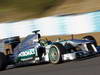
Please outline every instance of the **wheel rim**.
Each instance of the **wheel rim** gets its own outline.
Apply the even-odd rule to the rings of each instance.
[[[53,63],[57,63],[59,59],[59,53],[57,49],[58,48],[52,47],[50,50],[49,55],[50,61]]]

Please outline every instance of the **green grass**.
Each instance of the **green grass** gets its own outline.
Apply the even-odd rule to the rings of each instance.
[[[0,21],[13,20],[13,19],[16,20],[25,19],[29,17],[29,18],[38,17],[40,17],[38,16],[54,6],[57,0],[0,0]]]
[[[15,21],[27,19],[33,18],[37,18],[46,16],[50,16],[60,14],[65,13],[69,14],[74,13],[91,12],[90,11],[100,10],[100,1],[98,0],[0,0],[0,22],[5,21]]]
[[[0,11],[2,9],[3,10],[5,8],[12,9],[16,9],[16,11],[21,12],[42,12],[50,8],[55,4],[56,0],[0,0],[0,8],[1,6]]]

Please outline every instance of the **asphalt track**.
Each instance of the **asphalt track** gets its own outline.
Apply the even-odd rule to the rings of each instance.
[[[83,60],[72,61],[68,62],[63,62],[65,63],[55,65],[51,64],[46,64],[36,65],[26,66],[14,68],[10,68],[4,71],[2,71],[1,70],[0,75],[100,75],[100,56],[96,56],[98,57],[95,57]]]

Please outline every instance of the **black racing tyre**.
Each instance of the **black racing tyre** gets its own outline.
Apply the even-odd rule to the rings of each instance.
[[[0,52],[0,71],[5,70],[7,66],[7,63],[6,56],[4,55],[5,54]]]
[[[88,40],[93,40],[93,43],[95,47],[97,47],[97,43],[96,39],[92,36],[86,36],[81,39]]]
[[[65,53],[64,52],[65,49],[63,45],[59,43],[53,43],[55,44],[51,45],[49,52],[49,57],[50,63],[54,64],[58,64],[62,62],[62,58],[61,55]]]

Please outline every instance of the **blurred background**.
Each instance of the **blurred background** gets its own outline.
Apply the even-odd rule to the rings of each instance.
[[[93,35],[96,39],[98,44],[100,45],[100,35],[99,37],[100,31],[100,0],[0,0],[0,39],[8,38],[9,37],[20,36],[21,38],[25,37],[30,34],[33,32],[31,31],[38,30],[36,29],[40,30],[41,35],[47,38],[47,39],[54,40],[58,38],[66,39],[70,39],[72,38],[71,35],[74,34],[74,38],[79,38],[79,39],[83,37],[84,36],[89,35]],[[2,49],[1,48],[5,45],[1,43],[0,43],[0,50],[4,50]],[[2,42],[2,40],[0,40],[0,42]],[[59,35],[61,36],[58,36]]]
[[[100,11],[98,11],[100,8],[100,1],[98,0],[0,0],[0,35],[0,39],[6,38],[14,36],[19,36],[24,37],[29,34],[34,30],[36,30],[38,29],[42,31],[40,32],[43,36],[52,35],[61,35],[78,34],[85,33],[96,32],[100,32],[99,30],[100,26],[99,23],[100,25]]]

